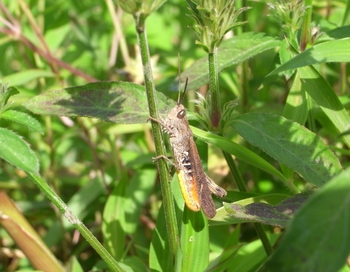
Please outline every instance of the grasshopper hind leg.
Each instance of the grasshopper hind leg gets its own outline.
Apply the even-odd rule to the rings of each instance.
[[[216,208],[212,199],[210,190],[207,184],[206,183],[202,183],[200,187],[200,201],[202,209],[204,213],[209,219],[213,218],[216,214]]]

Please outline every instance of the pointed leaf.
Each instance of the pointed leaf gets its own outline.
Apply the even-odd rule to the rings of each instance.
[[[297,55],[289,61],[280,66],[271,72],[270,75],[279,73],[287,70],[299,68],[305,66],[311,65],[319,63],[330,62],[350,62],[350,38],[344,38],[346,39],[328,41],[314,46]]]
[[[48,77],[53,77],[56,75],[51,71],[36,69],[28,69],[26,70],[15,73],[13,73],[3,78],[2,77],[3,82],[11,82],[11,84],[16,86],[20,86],[37,79],[39,78]]]
[[[248,243],[241,247],[238,253],[232,261],[231,259],[231,266],[229,271],[236,272],[247,272],[258,271],[258,268],[265,259],[266,261],[266,252],[264,248],[260,239],[256,240]],[[270,234],[269,236],[270,244],[275,244],[279,236],[275,234]]]
[[[196,138],[198,138],[215,146],[233,155],[240,159],[269,173],[278,177],[282,180],[285,180],[285,178],[281,172],[280,172],[274,167],[261,157],[256,154],[243,146],[236,143],[223,137],[207,132],[191,126],[191,129],[194,134]]]
[[[250,32],[239,35],[227,40],[223,41],[218,49],[217,66],[219,72],[227,68],[238,64],[256,55],[279,45],[281,41],[274,37],[268,36],[263,33],[256,33]],[[193,63],[194,64],[181,74],[182,84],[188,77],[188,84],[187,88],[190,90],[196,89],[209,82],[209,72],[207,56],[206,56]]]
[[[330,85],[320,74],[314,67],[311,66],[298,69],[302,83],[302,87],[319,106],[331,121],[341,134],[349,129],[350,120],[350,116],[346,109],[343,106],[339,99],[334,90]],[[350,146],[350,135],[343,135],[343,138],[346,143],[349,148]]]
[[[299,208],[307,199],[312,192],[308,192],[304,193],[298,194],[284,200],[276,205],[272,205],[264,203],[253,203],[245,206],[235,203],[230,204],[225,206],[225,208],[229,214],[234,217],[240,219],[244,219],[248,222],[258,222],[269,225],[278,226],[286,228],[288,226],[289,222]]]
[[[120,262],[121,267],[125,270],[122,272],[127,272],[144,271],[148,271],[148,268],[144,261],[145,260],[141,260],[140,257],[134,256],[125,256],[122,262]]]
[[[231,264],[230,262],[237,253],[240,248],[245,244],[243,243],[233,246],[228,248],[224,250],[222,254],[208,266],[205,272],[216,271],[227,271]]]
[[[29,129],[29,130],[38,132],[43,133],[43,130],[41,124],[34,118],[28,114],[23,112],[12,110],[7,110],[0,115],[0,117],[11,121],[16,122],[25,126]]]
[[[239,116],[232,121],[232,125],[237,132],[250,143],[258,147],[275,159],[289,167],[301,175],[307,181],[317,186],[321,186],[342,170],[339,160],[317,135],[295,122],[288,120],[281,116],[264,113],[248,113]]]
[[[146,123],[149,115],[147,100],[144,87],[133,83],[121,82],[96,82],[80,86],[72,87],[61,90],[48,91],[29,100],[23,104],[27,109],[37,114],[63,116],[84,116],[96,118],[106,121],[125,124],[138,123]],[[169,109],[175,105],[175,101],[167,98],[161,93],[157,92],[157,105],[161,114],[167,113]]]
[[[281,65],[282,65],[290,60],[293,56],[293,55],[289,47],[290,46],[288,41],[285,39],[284,38],[281,42],[279,50],[279,56]],[[283,73],[286,79],[290,79],[294,72],[293,70],[286,70],[288,71],[284,71]]]
[[[317,42],[321,42],[331,40],[337,40],[345,38],[348,38],[350,35],[350,25],[343,25],[345,26],[336,27],[325,33],[318,39],[317,38]],[[349,9],[350,5],[349,1],[348,3],[347,1],[347,10]]]
[[[5,110],[6,109],[6,105],[9,98],[14,95],[18,94],[19,92],[15,87],[11,87],[7,88],[7,85],[9,84],[4,84],[0,83],[0,112]]]
[[[0,128],[0,157],[13,165],[18,168],[32,173],[38,173],[39,169],[39,163],[37,158],[34,152],[30,148],[28,144],[19,136],[15,133],[9,130],[4,128]]]
[[[252,196],[252,194],[248,193],[237,192],[233,195],[236,195],[238,199],[242,198],[243,199],[233,202],[233,204],[237,204],[245,206],[254,203],[266,203],[271,205],[275,205],[284,200],[288,198],[288,195],[280,194],[261,195],[257,196]],[[210,220],[210,226],[222,225],[227,224],[233,224],[244,223],[248,220],[236,217],[233,217],[231,213],[234,211],[230,208],[231,203],[224,203],[224,207],[219,208],[214,218]],[[232,192],[233,191],[229,191],[228,196],[232,195]],[[239,196],[240,193],[243,196]],[[232,197],[228,197],[229,199]]]
[[[328,272],[338,271],[346,262],[347,257],[350,253],[350,190],[350,168],[334,177],[334,178],[322,188],[315,192],[297,213],[281,242],[279,247],[268,261],[267,265],[268,271],[321,271]]]

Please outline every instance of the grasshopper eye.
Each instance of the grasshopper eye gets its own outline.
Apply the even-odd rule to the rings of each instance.
[[[186,113],[186,111],[184,110],[182,110],[177,113],[177,118],[179,119],[183,119],[185,117]]]

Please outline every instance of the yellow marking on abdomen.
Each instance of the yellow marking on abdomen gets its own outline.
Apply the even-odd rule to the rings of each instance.
[[[195,177],[194,178],[193,176],[191,180],[188,179],[186,180],[183,170],[177,170],[177,173],[180,186],[183,197],[187,207],[191,210],[194,211],[198,211],[200,210],[200,206],[199,195],[197,189]]]

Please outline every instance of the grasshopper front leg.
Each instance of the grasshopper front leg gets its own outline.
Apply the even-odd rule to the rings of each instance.
[[[149,120],[153,121],[161,125],[163,128],[166,127],[166,126],[163,121],[164,120],[159,120],[150,116],[149,115],[148,120]]]
[[[180,167],[166,156],[164,155],[160,155],[156,157],[154,157],[152,158],[153,162],[155,162],[159,160],[159,159],[163,159],[165,160],[172,165],[177,169],[180,169]],[[156,122],[161,125],[163,130],[166,130],[167,127],[163,121],[164,120],[159,120],[150,116],[149,115],[148,120],[150,120]]]

